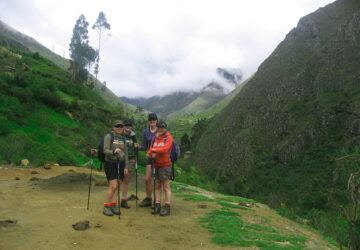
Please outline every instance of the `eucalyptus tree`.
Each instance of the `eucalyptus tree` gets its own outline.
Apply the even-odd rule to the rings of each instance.
[[[76,23],[73,29],[73,35],[71,39],[70,48],[69,47],[71,60],[70,71],[71,69],[73,79],[82,83],[86,81],[88,76],[88,72],[87,68],[90,68],[91,64],[95,61],[96,57],[96,52],[89,44],[88,27],[89,23],[86,20],[85,16],[82,13],[76,22]]]
[[[98,36],[98,43],[97,54],[94,72],[95,74],[96,79],[99,72],[100,51],[101,45],[101,41],[103,37],[110,29],[110,25],[107,21],[104,13],[101,11],[99,14],[95,24],[92,27],[93,30],[94,28],[97,32]],[[108,36],[110,35],[108,32]]]

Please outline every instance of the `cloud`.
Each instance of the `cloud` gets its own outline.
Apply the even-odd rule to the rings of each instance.
[[[0,2],[0,15],[3,21],[22,32],[33,37],[40,42],[60,55],[68,56],[68,49],[75,21],[83,13],[90,24],[89,28],[91,43],[95,48],[97,39],[91,27],[100,11],[104,12],[111,27],[111,36],[102,43],[99,79],[107,82],[107,86],[118,95],[131,97],[161,95],[178,90],[198,90],[217,77],[216,67],[233,68],[240,68],[246,78],[256,72],[257,68],[284,38],[286,34],[295,26],[301,17],[335,0],[301,0],[297,1],[279,0],[268,1],[264,0],[247,1],[243,0],[206,1],[202,0],[193,1],[187,0],[151,0],[118,1],[104,0],[100,2],[93,0],[54,0],[50,1],[44,0],[6,0]]]

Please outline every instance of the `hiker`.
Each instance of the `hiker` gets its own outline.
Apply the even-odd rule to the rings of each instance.
[[[142,144],[140,148],[139,149],[143,151],[145,151],[149,150],[152,138],[154,137],[157,131],[157,127],[156,127],[158,120],[157,115],[154,113],[150,113],[148,116],[149,127],[144,130],[142,136]],[[146,198],[142,201],[141,201],[139,205],[140,207],[144,207],[151,206],[152,204],[152,182],[151,178],[152,168],[152,159],[149,157],[147,160],[146,171],[145,180],[146,194]]]
[[[106,195],[106,200],[104,204],[103,214],[108,215],[106,216],[120,215],[120,209],[117,209],[117,205],[116,199],[118,188],[118,178],[122,180],[124,179],[124,170],[128,165],[128,154],[124,136],[123,137],[124,127],[123,121],[119,120],[114,121],[113,134],[113,141],[112,136],[109,132],[104,138],[104,144],[103,151],[105,155],[105,162],[104,167],[107,179],[109,183],[109,188]],[[120,167],[119,177],[118,175],[118,162]]]
[[[128,153],[128,166],[124,171],[124,179],[122,187],[122,191],[121,206],[122,207],[129,209],[130,207],[127,202],[127,198],[128,186],[131,176],[134,173],[136,161],[136,155],[135,148],[138,148],[138,145],[135,132],[132,129],[133,124],[132,120],[129,119],[124,121],[124,132],[123,132],[126,142],[127,149]]]
[[[173,139],[171,135],[167,130],[167,124],[163,121],[159,121],[157,124],[157,132],[155,136],[154,141],[151,143],[150,148],[147,153],[148,157],[152,159],[154,163],[155,169],[155,203],[153,211],[152,209],[152,214],[156,214],[160,213],[160,216],[166,216],[170,215],[171,190],[170,185],[170,180],[172,176],[170,153],[171,155],[172,143]],[[165,205],[161,211],[161,203],[162,189],[165,193]]]

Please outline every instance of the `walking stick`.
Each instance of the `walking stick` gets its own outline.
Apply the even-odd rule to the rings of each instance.
[[[117,193],[118,199],[118,211],[119,213],[118,218],[120,221],[120,168],[119,157],[117,160],[118,179],[118,195]]]
[[[155,199],[156,201],[155,194],[156,194],[155,189],[155,185],[156,175],[155,177],[156,172],[154,163],[154,159],[152,159],[152,161],[153,165],[152,163],[153,171],[153,183],[154,197],[154,201],[153,203],[155,208]]]
[[[93,155],[94,155],[92,152],[91,157],[91,169],[89,181],[89,184],[88,197],[87,210],[89,210],[89,207],[90,193],[91,188],[92,176],[93,160]]]
[[[136,212],[138,208],[138,185],[137,181],[138,173],[138,148],[135,149],[136,153],[136,157],[135,155],[136,159],[135,165],[136,173]]]

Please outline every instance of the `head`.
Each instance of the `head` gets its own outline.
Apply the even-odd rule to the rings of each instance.
[[[154,127],[156,126],[158,119],[156,114],[154,113],[150,113],[148,116],[148,118],[149,126]]]
[[[124,121],[124,128],[126,134],[127,132],[127,134],[131,132],[133,124],[132,120],[128,119]]]
[[[157,126],[157,130],[159,135],[162,135],[166,133],[167,131],[167,126],[166,122],[162,121],[159,121],[156,126]]]
[[[113,129],[116,134],[122,134],[124,129],[124,124],[122,120],[117,120],[114,122],[114,126]]]

